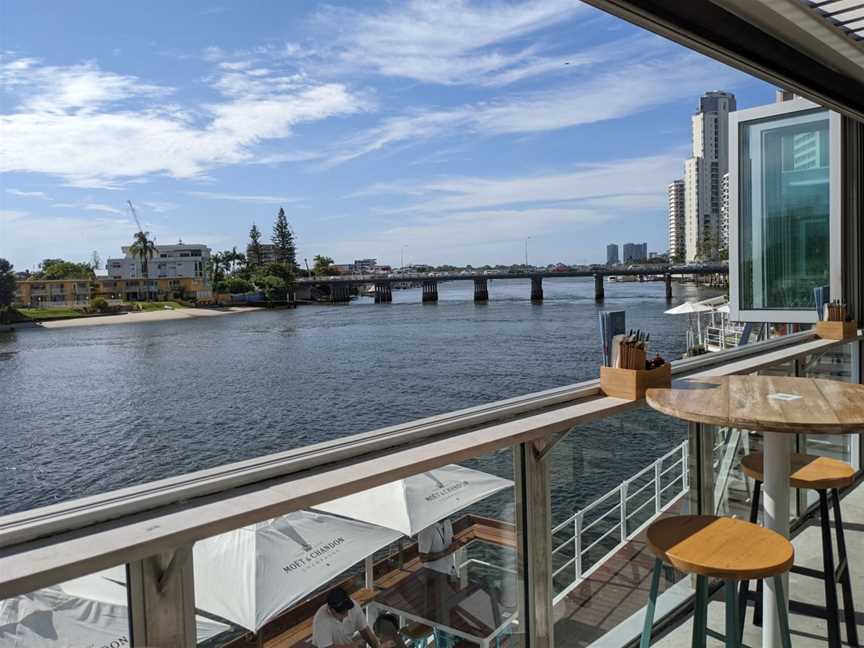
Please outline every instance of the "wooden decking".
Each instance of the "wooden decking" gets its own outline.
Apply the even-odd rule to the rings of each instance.
[[[655,558],[645,546],[644,530],[606,561],[562,600],[555,608],[555,648],[575,648],[589,645],[616,627],[644,607],[647,600]],[[670,568],[665,570],[661,579],[661,592],[670,587],[684,575]],[[661,518],[680,512],[680,504],[675,504]]]

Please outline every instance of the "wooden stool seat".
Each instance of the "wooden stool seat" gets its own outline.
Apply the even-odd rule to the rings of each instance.
[[[831,458],[797,453],[791,455],[791,465],[790,486],[794,488],[818,490],[846,488],[854,482],[855,472],[852,466],[844,462]],[[750,478],[760,482],[764,482],[764,457],[762,453],[751,453],[741,459],[741,469]]]
[[[735,581],[766,578],[787,572],[794,562],[794,549],[788,540],[776,532],[745,521],[726,517],[687,515],[681,515],[658,520],[646,530],[647,544],[656,557],[686,573]]]

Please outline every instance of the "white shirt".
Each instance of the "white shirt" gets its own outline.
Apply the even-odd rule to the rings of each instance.
[[[433,524],[417,534],[418,552],[422,554],[437,553],[449,548],[453,541],[453,532],[452,523],[448,518]],[[455,555],[451,554],[437,560],[422,563],[427,567],[448,575],[456,573]]]
[[[326,648],[330,646],[351,644],[355,634],[368,626],[366,618],[359,605],[355,604],[348,612],[343,620],[339,621],[330,610],[326,602],[315,614],[313,621],[312,643],[318,648]]]

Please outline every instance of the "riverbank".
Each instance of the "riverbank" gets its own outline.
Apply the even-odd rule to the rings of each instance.
[[[218,308],[184,308],[168,310],[136,312],[98,317],[86,317],[53,321],[45,321],[38,325],[43,328],[66,328],[88,326],[96,326],[122,324],[132,324],[212,317],[257,311],[263,309],[256,307],[220,307]]]

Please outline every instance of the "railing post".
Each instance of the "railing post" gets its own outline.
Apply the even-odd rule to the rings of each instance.
[[[574,538],[575,550],[575,572],[577,581],[581,577],[583,572],[582,563],[582,540],[583,514],[581,511],[577,513],[575,520]]]
[[[689,490],[689,456],[688,452],[689,448],[689,442],[685,441],[681,446],[682,454],[682,491],[686,491]]]
[[[623,544],[627,539],[627,503],[628,481],[623,481],[620,486],[620,539]]]
[[[127,583],[130,606],[130,627],[133,647],[172,648],[196,645],[195,605],[192,545],[185,545],[173,551],[169,551],[127,564]]]
[[[657,459],[654,464],[655,497],[655,513],[659,514],[662,508],[661,478],[662,459]]]
[[[532,648],[554,648],[553,580],[552,571],[551,501],[549,463],[540,453],[546,444],[526,442],[514,447],[514,462],[516,501],[517,549],[519,580],[524,589],[519,612],[520,627],[525,632],[528,643]]]

